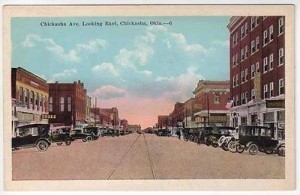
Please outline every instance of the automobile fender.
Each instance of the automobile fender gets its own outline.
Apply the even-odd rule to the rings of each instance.
[[[49,145],[50,147],[51,143],[51,140],[49,139],[43,138],[38,139],[35,143],[36,146],[37,144],[40,140],[45,140]]]
[[[246,145],[246,149],[247,148],[252,144],[255,142],[252,141],[250,143],[249,141]]]

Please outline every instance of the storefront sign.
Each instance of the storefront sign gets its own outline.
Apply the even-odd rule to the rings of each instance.
[[[283,100],[266,100],[266,108],[285,108],[285,101]]]
[[[30,122],[34,121],[34,115],[32,113],[28,113],[18,112],[17,113],[18,122]]]
[[[42,114],[41,117],[43,119],[56,119],[56,115],[51,114],[53,115],[49,114]]]
[[[261,99],[261,74],[258,72],[257,71],[254,75],[254,86],[255,96],[255,100],[257,100],[257,101]]]

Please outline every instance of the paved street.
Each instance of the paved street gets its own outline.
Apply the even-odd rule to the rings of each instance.
[[[70,146],[61,146],[53,145],[45,152],[38,152],[36,148],[24,149],[13,151],[12,158],[13,174],[13,180],[67,180],[72,179],[85,180],[90,179],[101,180],[112,179],[110,180],[121,179],[205,179],[209,178],[216,179],[229,179],[260,178],[271,179],[284,178],[284,172],[285,158],[274,155],[269,155],[261,153],[255,156],[250,156],[247,151],[242,154],[226,152],[219,148],[215,148],[184,141],[173,137],[159,137],[149,134],[131,134],[126,136],[114,137],[102,137],[95,141],[86,143],[79,141],[72,142]]]

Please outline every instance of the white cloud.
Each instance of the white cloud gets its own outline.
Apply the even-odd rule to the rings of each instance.
[[[89,96],[93,97],[97,97],[103,99],[111,99],[125,96],[126,94],[126,90],[124,89],[122,89],[112,85],[105,85],[98,88],[94,91],[90,93],[89,92]]]
[[[142,70],[144,71],[139,71],[140,73],[146,76],[152,76],[153,73],[151,71],[147,70]]]
[[[64,61],[71,62],[76,62],[76,63],[80,61],[80,54],[82,51],[93,52],[91,53],[98,51],[99,48],[105,48],[107,45],[107,41],[99,39],[89,41],[86,45],[85,43],[78,44],[74,47],[76,48],[69,51],[69,52],[65,51],[63,47],[57,44],[53,39],[47,38],[42,38],[41,36],[33,34],[28,34],[22,44],[23,48],[31,48],[36,47],[36,43],[42,43],[46,50],[47,50],[54,54],[55,56]]]
[[[119,74],[117,70],[115,68],[113,64],[104,62],[104,63],[94,66],[92,69],[93,72],[99,74],[105,74],[109,73],[113,75],[114,76],[119,76]]]
[[[222,47],[229,47],[229,40],[222,41],[220,40],[216,40],[212,42],[212,45],[216,46],[219,47],[217,46]]]
[[[64,69],[62,72],[53,74],[48,82],[53,82],[65,79],[76,74],[77,72],[78,71],[74,68],[72,69]]]

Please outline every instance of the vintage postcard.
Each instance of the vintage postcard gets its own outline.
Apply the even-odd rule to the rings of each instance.
[[[4,6],[4,114],[4,171],[4,186],[6,190],[216,190],[291,190],[295,188],[294,67],[294,7],[290,5],[113,5],[109,6]]]

